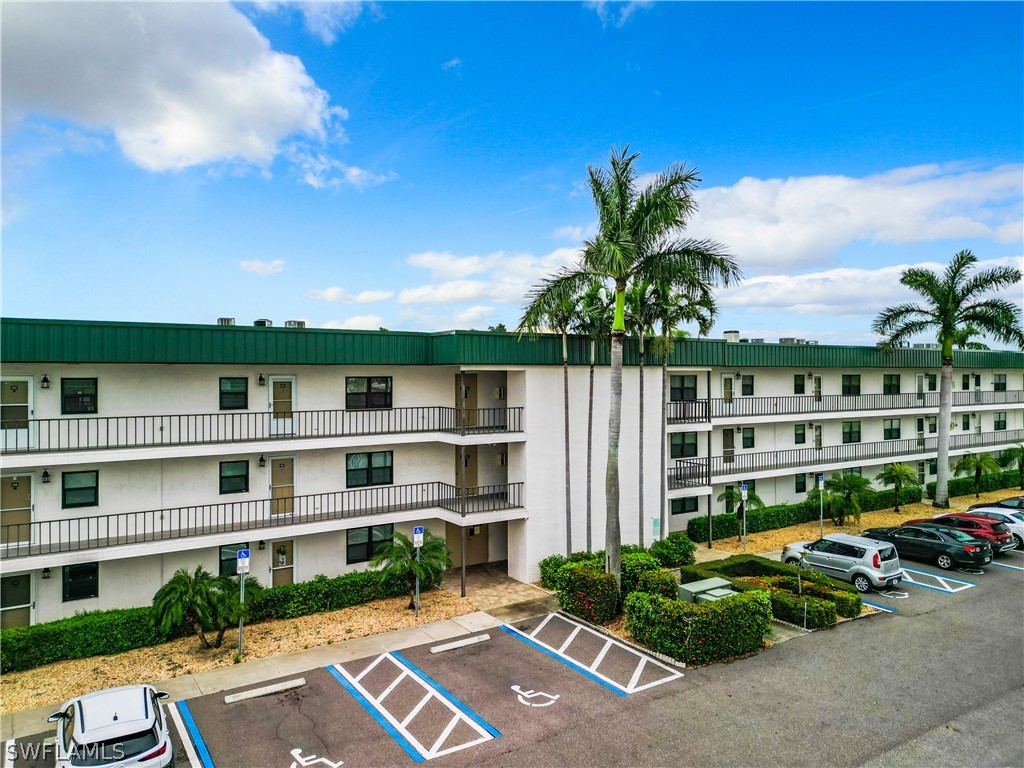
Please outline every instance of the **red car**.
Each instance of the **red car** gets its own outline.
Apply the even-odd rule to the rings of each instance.
[[[1016,548],[1016,541],[1005,523],[979,515],[964,513],[944,513],[930,519],[906,520],[904,524],[925,524],[940,525],[958,529],[977,539],[987,541],[991,546],[994,555]]]

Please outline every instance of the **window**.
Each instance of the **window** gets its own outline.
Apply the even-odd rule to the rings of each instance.
[[[926,481],[925,468],[925,462],[919,461],[917,465],[918,477],[918,483],[920,486],[924,486]]]
[[[348,564],[367,562],[385,547],[393,541],[393,524],[386,524],[347,530],[346,559]]]
[[[670,377],[670,401],[692,401],[697,399],[697,379],[696,375],[674,375]]]
[[[346,377],[346,409],[365,409],[392,408],[392,377]]]
[[[741,395],[746,396],[754,396],[754,375],[741,375]]]
[[[937,458],[933,458],[928,460],[928,474],[932,476],[937,474]]]
[[[247,459],[243,461],[236,461],[220,462],[220,494],[226,494],[247,492],[249,488],[249,463]]]
[[[962,374],[962,390],[970,390],[970,374]]]
[[[670,510],[673,515],[679,514],[694,513],[698,512],[698,497],[687,497],[685,498],[673,499],[670,503]]]
[[[805,378],[803,374],[794,374],[794,395],[800,395],[805,394]]]
[[[63,598],[64,602],[98,597],[98,562],[63,566]]]
[[[996,412],[994,415],[994,430],[998,431],[1007,429],[1007,416],[1006,412]]]
[[[970,430],[970,420],[971,418],[969,414],[962,414],[961,419],[961,428],[966,431]]]
[[[795,482],[795,493],[805,493],[807,490],[806,476],[803,472],[794,476]]]
[[[672,459],[692,457],[697,456],[697,433],[670,433],[670,454]]]
[[[933,392],[937,390],[937,374],[927,374],[927,387],[928,391]]]
[[[844,374],[842,377],[842,395],[849,396],[861,395],[860,384],[860,374]]]
[[[219,406],[221,410],[243,410],[248,408],[247,395],[248,379],[235,377],[220,377]]]
[[[794,440],[795,444],[806,444],[806,427],[803,423],[794,425]]]
[[[929,434],[937,434],[937,416],[928,416],[927,419],[927,430]]]
[[[97,387],[97,379],[67,379],[61,378],[61,414],[96,413],[98,409]]]
[[[901,379],[900,374],[883,374],[883,394],[888,395],[900,394],[901,388]]]
[[[81,472],[62,472],[62,508],[68,508],[94,506],[98,506],[98,471],[85,471]]]
[[[857,421],[842,422],[842,441],[844,444],[851,443],[857,443],[861,442],[861,423]]]
[[[393,483],[392,457],[392,451],[382,451],[378,452],[346,454],[346,484],[348,488],[364,487],[374,485],[387,485]]]
[[[1005,374],[995,374],[994,376],[993,387],[994,391],[1006,391],[1007,385],[1007,379]]]
[[[754,432],[754,428],[743,427],[742,430],[742,443],[741,441],[742,448],[747,449],[754,448],[755,444]]]
[[[862,476],[862,469],[859,467],[853,467],[851,468],[847,468],[843,470],[843,475],[849,475]]]
[[[883,438],[886,440],[900,439],[901,435],[901,419],[883,419]]]
[[[219,574],[231,576],[237,575],[237,552],[240,550],[249,549],[249,543],[239,543],[241,544],[222,546],[219,549]]]

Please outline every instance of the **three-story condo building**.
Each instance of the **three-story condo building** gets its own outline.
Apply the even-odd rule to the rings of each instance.
[[[447,539],[456,565],[505,561],[512,578],[534,580],[541,557],[587,544],[589,340],[571,339],[569,372],[572,529],[566,532],[561,340],[552,336],[518,340],[512,334],[465,331],[434,333],[337,331],[258,321],[252,326],[6,319],[0,322],[0,618],[4,627],[51,620],[84,610],[145,605],[175,570],[203,565],[213,573],[234,573],[237,549],[252,550],[252,574],[269,586],[364,568],[380,544],[418,524]],[[690,517],[725,511],[718,498],[724,488],[747,482],[768,505],[803,499],[817,474],[856,470],[871,478],[886,464],[899,461],[915,466],[923,483],[934,479],[938,409],[939,351],[927,348],[881,349],[741,341],[731,334],[724,340],[678,340],[669,360],[665,458],[662,463],[661,361],[649,358],[645,369],[644,446],[640,445],[638,349],[626,342],[620,453],[621,518],[624,541],[649,543],[664,530],[682,530]],[[1024,440],[1024,353],[958,350],[954,380],[951,461],[967,452],[997,452]],[[608,374],[606,350],[595,376],[590,543],[603,547],[605,458],[607,454]],[[641,459],[644,472],[644,510],[639,509]],[[667,490],[666,508],[661,510],[661,483]]]

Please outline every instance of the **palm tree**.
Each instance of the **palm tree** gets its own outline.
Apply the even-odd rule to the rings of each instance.
[[[831,476],[825,482],[825,489],[834,495],[830,505],[830,510],[833,520],[837,526],[842,527],[845,523],[847,516],[853,516],[858,526],[861,520],[862,506],[861,502],[862,498],[871,488],[871,483],[869,479],[851,472],[840,472]]]
[[[409,587],[410,595],[409,610],[415,610],[415,588],[417,576],[421,584],[430,585],[435,584],[443,571],[451,566],[450,554],[446,541],[425,530],[423,544],[419,549],[419,558],[412,540],[400,533],[395,532],[392,540],[373,556],[369,564],[374,567],[383,566],[382,573],[406,579]]]
[[[1000,465],[1004,467],[1012,467],[1015,463],[1020,476],[1021,490],[1024,490],[1024,444],[1019,443],[1015,446],[1003,451],[999,459]]]
[[[232,627],[237,626],[240,620],[248,621],[249,617],[248,607],[253,599],[257,597],[263,590],[263,586],[252,576],[245,576],[245,584],[246,604],[240,603],[240,585],[238,576],[222,575],[215,580],[214,588],[216,608],[215,615],[215,621],[217,632],[213,647],[217,648],[221,647],[226,630]]]
[[[566,537],[566,557],[572,553],[572,521],[570,457],[569,404],[568,364],[568,333],[577,313],[578,295],[562,294],[556,296],[535,294],[525,310],[516,333],[521,337],[524,333],[534,335],[545,325],[555,329],[561,334],[562,345],[563,379],[565,494]]]
[[[985,294],[1015,285],[1022,280],[1021,270],[1011,267],[997,267],[971,272],[978,260],[970,250],[956,253],[940,277],[927,268],[908,268],[903,272],[900,282],[922,297],[924,304],[906,303],[884,309],[872,323],[872,330],[884,339],[883,348],[892,349],[910,339],[928,331],[934,332],[941,347],[940,407],[937,455],[937,477],[934,507],[948,508],[949,450],[954,346],[962,348],[970,344],[971,334],[988,336],[998,341],[1024,347],[1024,331],[1021,326],[1021,309],[1012,302],[1001,298],[982,298]]]
[[[726,503],[728,509],[730,507],[740,510],[737,515],[738,519],[742,521],[746,515],[747,509],[761,509],[765,507],[764,503],[757,493],[751,490],[747,492],[747,499],[745,503],[742,498],[742,492],[733,486],[726,486],[722,493],[717,497],[717,501]],[[742,525],[738,531],[738,540],[742,540]]]
[[[1001,473],[1001,467],[995,457],[988,453],[978,454],[978,455],[968,452],[958,460],[953,470],[957,476],[973,475],[976,498],[980,498],[981,477]]]
[[[902,463],[894,463],[885,466],[882,471],[876,475],[875,480],[880,482],[884,485],[893,485],[895,493],[895,502],[894,513],[899,515],[900,509],[899,505],[901,492],[904,487],[917,487],[919,483],[916,471],[910,466]]]
[[[586,552],[592,551],[592,479],[594,392],[596,353],[596,343],[609,338],[612,321],[612,304],[605,286],[596,281],[585,291],[580,300],[579,309],[573,323],[573,331],[589,337],[589,347],[590,351],[587,444],[586,507]]]
[[[533,290],[532,296],[577,296],[594,281],[613,283],[615,300],[611,340],[608,457],[606,472],[606,570],[620,580],[621,534],[619,515],[619,482],[618,459],[621,413],[623,340],[625,333],[624,309],[626,289],[638,280],[669,284],[682,290],[691,285],[730,285],[742,276],[734,260],[715,242],[682,238],[682,233],[696,206],[691,190],[701,180],[696,170],[676,164],[659,174],[648,186],[640,190],[635,165],[638,155],[627,148],[611,151],[609,168],[589,167],[589,186],[597,208],[599,222],[597,235],[586,241],[580,263],[562,270]]]
[[[633,284],[627,291],[625,318],[627,328],[638,337],[639,364],[639,493],[638,509],[639,547],[644,548],[645,507],[644,502],[644,444],[645,412],[644,407],[645,383],[644,379],[645,365],[645,338],[653,329],[657,320],[651,294],[653,286],[647,280]]]
[[[183,625],[189,627],[199,637],[202,647],[207,649],[211,646],[204,633],[213,627],[218,616],[218,598],[215,578],[201,566],[197,566],[193,574],[184,568],[179,569],[154,595],[151,611],[151,621],[167,633]]]

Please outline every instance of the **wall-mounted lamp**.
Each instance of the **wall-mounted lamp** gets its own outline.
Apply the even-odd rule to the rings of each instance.
[[[742,426],[738,426],[734,429],[737,433],[741,433],[743,431],[743,427]]]
[[[51,476],[48,470],[44,469],[41,475],[41,480],[43,484],[48,484],[51,480]]]
[[[265,458],[262,454],[259,458],[258,462],[258,466],[262,468],[266,466],[266,460]]]
[[[266,380],[262,373],[261,375],[260,373],[257,380],[258,386],[262,386],[261,387],[266,385]]]
[[[40,381],[41,389],[48,389],[50,386],[50,381],[47,375],[45,373]]]
[[[808,422],[807,425],[808,428],[813,429],[814,425],[812,422]]]
[[[741,378],[742,374],[739,370],[735,373],[735,377],[737,378]]]
[[[258,544],[258,550],[263,552],[266,548],[266,543],[264,540],[260,540]]]
[[[50,568],[46,567],[42,569],[41,576],[42,579],[49,579],[51,576],[51,572]]]
[[[807,378],[809,379],[813,379],[814,375],[813,372],[809,371],[807,374]]]

